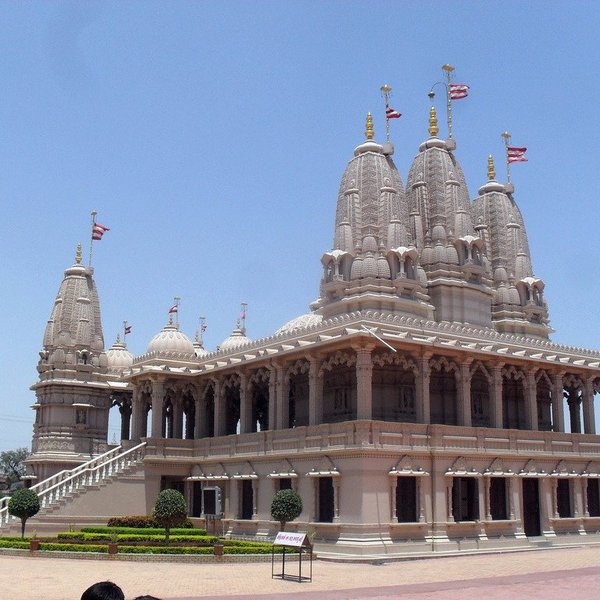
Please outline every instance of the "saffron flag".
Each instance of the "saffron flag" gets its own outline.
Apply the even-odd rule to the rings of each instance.
[[[386,119],[396,119],[401,117],[401,114],[391,107],[387,106],[389,107],[386,107]]]
[[[529,160],[525,156],[525,152],[527,151],[527,147],[507,147],[507,159],[508,163],[519,162],[526,162]]]
[[[451,100],[456,100],[464,98],[468,95],[469,86],[464,84],[449,84],[450,96]]]
[[[109,228],[102,225],[98,223],[94,223],[93,225],[92,232],[92,240],[97,240],[95,241],[101,240],[104,233],[111,230]]]
[[[174,305],[169,309],[168,313],[170,314],[177,313],[178,311],[178,305]]]
[[[126,325],[124,328],[124,335],[130,334],[132,330],[132,326],[130,325]]]

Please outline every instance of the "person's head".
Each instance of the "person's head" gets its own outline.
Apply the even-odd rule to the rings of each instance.
[[[139,596],[133,599],[136,600],[160,600],[160,599],[153,596],[147,595],[142,595],[144,596]]]
[[[81,597],[81,600],[125,600],[124,594],[120,587],[114,583],[109,581],[102,581],[94,584],[84,591]]]

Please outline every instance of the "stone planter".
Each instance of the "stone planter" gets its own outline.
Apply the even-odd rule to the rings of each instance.
[[[214,555],[218,557],[222,557],[224,553],[224,549],[223,544],[218,544],[218,543],[214,545]]]
[[[30,550],[31,552],[38,551],[40,548],[40,541],[36,539],[32,539],[29,543],[30,543]]]
[[[108,545],[108,554],[111,555],[117,554],[118,550],[118,546],[117,543],[113,542],[109,542]]]

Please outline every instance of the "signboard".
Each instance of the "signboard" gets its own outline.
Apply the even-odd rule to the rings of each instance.
[[[306,542],[307,535],[304,533],[282,532],[278,532],[274,541],[274,545],[281,545],[295,547],[303,547],[307,545]]]

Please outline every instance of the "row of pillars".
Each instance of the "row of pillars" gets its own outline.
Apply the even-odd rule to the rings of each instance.
[[[286,429],[289,422],[289,378],[284,364],[269,365],[268,393],[269,397],[268,410],[269,429]],[[373,373],[372,350],[376,347],[369,345],[355,348],[357,397],[356,417],[359,421],[372,419],[373,409],[372,377]],[[415,384],[417,417],[418,423],[431,423],[430,403],[431,355],[425,355],[415,359],[418,365]],[[323,373],[321,369],[321,360],[315,357],[308,357],[309,405],[309,425],[321,425],[323,417]],[[457,375],[457,425],[471,427],[471,363],[465,362],[460,365]],[[502,364],[489,367],[490,378],[491,426],[497,428],[504,427],[502,394],[503,386]],[[526,428],[530,430],[538,430],[537,388],[535,370],[526,370],[524,381]],[[252,413],[252,396],[250,392],[248,375],[242,371],[239,375],[240,433],[253,432]],[[565,432],[563,408],[563,374],[555,373],[552,377],[552,411],[553,431]],[[162,437],[163,403],[165,395],[165,382],[155,379],[152,383],[152,437]],[[225,435],[226,409],[223,379],[213,378],[214,392],[214,436]],[[590,434],[595,433],[594,396],[593,378],[584,380],[581,396],[583,411],[583,432]],[[139,439],[144,433],[147,409],[137,388],[134,392],[132,407],[132,439]],[[197,438],[206,437],[208,432],[205,415],[196,401],[194,431]],[[581,432],[579,396],[569,402],[572,432]],[[183,409],[181,398],[177,399],[174,403],[174,437],[181,437]],[[200,391],[197,385],[194,397],[199,398]]]

